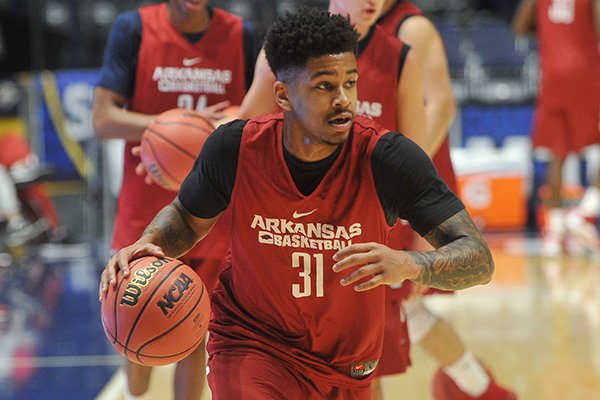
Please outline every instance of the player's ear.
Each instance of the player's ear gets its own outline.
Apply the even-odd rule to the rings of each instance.
[[[276,81],[273,86],[273,92],[275,100],[280,107],[284,110],[289,111],[293,108],[289,100],[288,95],[289,94],[288,89],[289,89],[287,84],[281,81]]]

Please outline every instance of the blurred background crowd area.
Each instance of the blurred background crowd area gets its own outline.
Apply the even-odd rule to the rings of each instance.
[[[154,2],[129,0],[0,0],[0,137],[7,132],[25,135],[42,162],[54,170],[45,184],[57,207],[63,223],[77,238],[84,239],[110,237],[114,201],[119,189],[119,149],[112,143],[100,143],[94,140],[90,118],[94,87],[108,34],[117,13]],[[538,89],[538,54],[535,37],[515,38],[509,23],[517,6],[517,0],[420,0],[415,2],[437,26],[445,44],[459,110],[450,132],[452,156],[459,179],[461,197],[480,226],[487,230],[520,230],[537,233],[541,179],[545,165],[544,155],[532,153],[530,142],[533,108]],[[301,5],[327,6],[327,0],[213,0],[209,5],[224,8],[251,21],[261,38],[278,13],[293,10]],[[566,182],[576,197],[588,180],[587,171],[595,171],[597,153],[593,149],[585,157],[568,161]]]

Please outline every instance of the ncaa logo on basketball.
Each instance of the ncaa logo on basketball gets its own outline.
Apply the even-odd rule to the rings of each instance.
[[[137,304],[139,297],[142,293],[143,289],[161,267],[168,263],[168,260],[164,259],[158,259],[152,262],[149,266],[136,271],[125,289],[121,298],[120,305],[133,306]]]
[[[173,311],[175,305],[183,298],[185,293],[190,287],[190,285],[194,281],[187,275],[182,272],[177,279],[171,286],[161,300],[157,301],[157,305],[161,310],[164,316],[168,316],[169,313]]]

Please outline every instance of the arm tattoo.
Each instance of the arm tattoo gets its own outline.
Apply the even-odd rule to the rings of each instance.
[[[437,249],[435,251],[427,252],[411,252],[415,258],[415,262],[423,268],[416,281],[427,286],[449,290],[461,289],[489,282],[494,269],[494,262],[490,251],[481,234],[472,221],[467,212],[463,210],[453,216],[425,235],[425,239]]]
[[[166,255],[172,257],[179,257],[193,247],[199,238],[183,217],[180,210],[172,204],[170,204],[162,209],[144,231],[143,236],[148,238],[150,242],[160,246]]]

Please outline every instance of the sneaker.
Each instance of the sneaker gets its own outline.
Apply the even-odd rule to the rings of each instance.
[[[16,218],[14,222],[12,221],[7,224],[7,229],[5,242],[8,247],[17,247],[29,242],[38,237],[47,230],[47,223],[44,219],[40,219],[32,223],[22,218]]]
[[[541,244],[541,255],[547,257],[555,257],[562,254],[564,248],[563,243],[566,236],[565,217],[565,210],[562,208],[555,207],[546,209],[545,220],[542,231]]]
[[[485,393],[478,397],[473,397],[463,392],[448,375],[444,373],[442,369],[438,369],[434,376],[432,386],[433,396],[435,400],[517,400],[517,397],[515,393],[497,384],[488,370],[488,374],[490,377],[490,383]]]
[[[563,238],[559,235],[554,234],[550,233],[546,233],[542,235],[541,242],[541,255],[547,257],[555,257],[560,256],[563,252]]]
[[[567,232],[577,239],[582,246],[589,251],[594,252],[598,252],[600,249],[600,239],[597,224],[597,217],[593,216],[584,216],[576,207],[568,212],[565,217],[565,223],[567,230]]]
[[[9,172],[16,186],[21,186],[40,181],[52,175],[54,169],[48,165],[44,164],[34,163],[24,163],[11,167]]]

